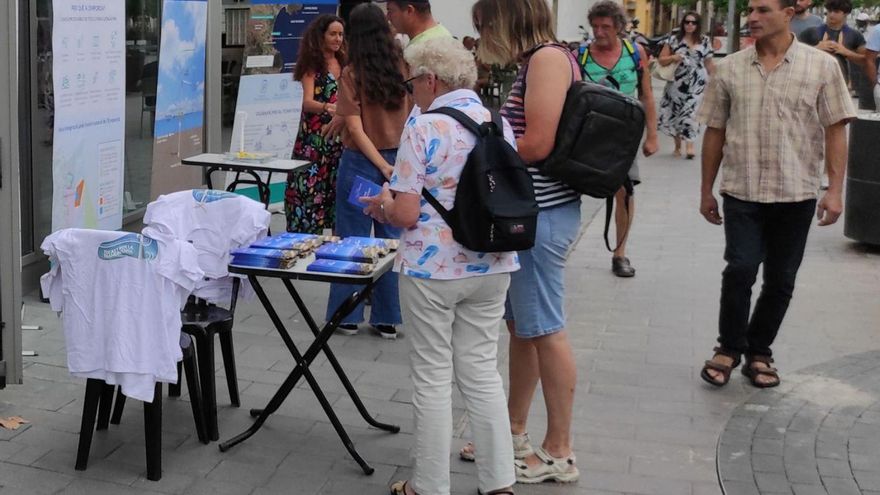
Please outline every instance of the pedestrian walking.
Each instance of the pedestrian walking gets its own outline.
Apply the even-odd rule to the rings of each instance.
[[[362,208],[347,201],[357,176],[380,185],[390,178],[404,125],[412,105],[403,85],[406,68],[401,49],[393,38],[389,25],[381,9],[374,4],[360,4],[350,14],[349,45],[349,65],[344,68],[341,76],[337,114],[345,119],[345,127],[341,136],[344,149],[340,161],[337,182],[337,198],[343,199],[336,202],[336,232],[340,237],[374,235],[380,238],[398,238],[401,232],[395,227],[377,222],[363,213]],[[383,338],[394,339],[398,336],[395,327],[401,323],[397,278],[389,273],[380,278],[372,293],[370,319],[370,324]],[[327,309],[327,319],[359,288],[344,284],[331,284]],[[357,333],[359,324],[364,320],[363,304],[343,319],[338,332],[345,334]]]
[[[521,269],[512,274],[505,317],[510,333],[510,392],[508,404],[514,447],[516,478],[519,483],[536,483],[544,481],[573,482],[579,478],[571,437],[572,407],[577,376],[573,353],[565,328],[564,301],[564,269],[568,250],[577,237],[580,227],[580,195],[565,185],[541,174],[538,166],[552,151],[567,92],[573,81],[581,80],[581,70],[573,54],[555,36],[553,17],[546,0],[477,0],[472,9],[474,27],[481,37],[477,56],[486,63],[503,65],[519,62],[521,67],[509,96],[500,113],[511,123],[517,139],[518,153],[529,166],[539,207],[535,244],[532,249],[518,252]],[[547,412],[546,435],[541,445],[532,447],[526,430],[530,406],[539,380],[542,385]],[[460,451],[461,458],[471,459],[486,446],[469,444]]]
[[[796,0],[749,0],[748,25],[757,44],[729,56],[720,62],[697,118],[707,126],[702,151],[701,213],[711,224],[722,225],[722,218],[713,189],[723,159],[720,193],[723,199],[726,267],[722,275],[718,346],[712,359],[702,368],[701,377],[713,386],[725,385],[744,354],[743,372],[755,387],[773,387],[780,383],[771,348],[791,300],[813,216],[818,216],[820,226],[835,224],[842,212],[842,192],[846,161],[846,125],[856,114],[846,84],[834,58],[823,52],[796,41],[789,28]],[[753,312],[751,308],[752,288],[763,265],[763,285]],[[830,184],[817,204],[823,158]]]
[[[644,156],[649,157],[657,151],[657,118],[649,69],[646,62],[648,58],[644,48],[624,37],[625,14],[620,4],[612,0],[601,0],[590,8],[588,18],[594,37],[593,41],[580,55],[579,61],[584,75],[588,80],[611,87],[626,95],[640,100],[645,110],[646,138],[642,148]],[[635,270],[626,254],[626,247],[635,212],[634,196],[628,195],[624,187],[615,196],[615,220],[617,243],[612,259],[612,272],[619,277],[634,277]],[[629,173],[629,179],[635,185],[640,183],[638,164],[635,160]]]
[[[822,25],[804,30],[798,37],[800,41],[832,55],[838,60],[840,69],[848,83],[850,79],[850,65],[854,66],[861,70],[865,62],[865,39],[861,33],[846,24],[846,20],[852,9],[852,0],[825,0],[826,22]]]
[[[823,24],[822,18],[808,11],[813,5],[813,0],[797,0],[795,4],[795,14],[790,24],[790,29],[798,38],[802,32],[808,28],[817,27]]]
[[[422,192],[428,190],[449,210],[454,203],[461,173],[478,139],[449,116],[427,113],[410,120],[405,128],[392,179],[381,195],[371,198],[367,211],[376,219],[405,229],[401,237],[401,247],[394,268],[400,275],[401,300],[411,349],[411,375],[414,387],[412,402],[415,410],[415,464],[412,479],[392,484],[392,494],[417,494],[448,495],[450,491],[449,455],[453,429],[451,393],[453,380],[462,392],[474,436],[483,448],[477,454],[477,472],[480,494],[513,494],[511,487],[515,481],[512,442],[502,380],[497,370],[498,338],[510,273],[520,268],[514,252],[484,254],[471,251],[455,241],[451,229],[433,207],[422,200]],[[416,103],[427,111],[448,106],[457,109],[480,124],[493,120],[473,89],[477,75],[472,54],[451,37],[439,37],[408,46],[405,55],[410,68],[409,83]],[[515,139],[508,123],[504,123],[505,139],[515,146]]]
[[[301,121],[292,157],[310,161],[312,165],[305,170],[292,172],[288,175],[285,193],[285,212],[288,231],[321,234],[326,229],[334,229],[336,180],[338,164],[343,148],[338,138],[343,122],[341,118],[335,118],[339,78],[346,61],[346,51],[343,20],[335,15],[325,14],[312,21],[303,35],[294,74],[294,80],[301,81],[303,88],[303,108]]]
[[[697,12],[688,12],[683,16],[678,33],[670,35],[664,45],[658,58],[658,63],[663,66],[675,64],[674,79],[666,85],[660,107],[659,118],[659,127],[662,132],[674,138],[675,143],[674,156],[679,157],[682,153],[682,142],[685,146],[684,153],[688,159],[693,159],[695,155],[694,144],[701,128],[694,118],[708,81],[714,69],[712,59],[714,52],[710,40],[701,34],[701,18]]]

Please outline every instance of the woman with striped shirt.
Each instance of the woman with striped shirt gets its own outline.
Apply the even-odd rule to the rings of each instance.
[[[508,406],[515,449],[517,481],[521,483],[536,483],[544,481],[573,482],[579,477],[571,442],[571,427],[576,371],[572,349],[565,329],[564,302],[564,270],[567,253],[577,236],[580,225],[580,196],[564,184],[542,174],[540,164],[552,151],[567,92],[573,81],[581,80],[581,71],[572,53],[556,40],[551,12],[545,0],[478,0],[473,7],[473,23],[481,38],[477,56],[484,63],[506,65],[514,61],[521,66],[517,79],[501,112],[511,125],[517,140],[518,152],[529,166],[540,210],[535,245],[531,250],[519,252],[521,269],[511,274],[506,317],[510,334],[510,392]],[[526,432],[528,413],[539,379],[541,382],[548,415],[547,433],[541,445],[532,447]],[[474,446],[469,444],[461,452],[463,459],[471,456]]]

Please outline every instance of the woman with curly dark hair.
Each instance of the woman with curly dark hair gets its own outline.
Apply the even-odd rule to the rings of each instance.
[[[345,121],[342,137],[343,151],[339,166],[336,190],[337,198],[348,198],[357,176],[381,185],[391,176],[405,122],[412,107],[412,102],[405,89],[404,76],[407,70],[401,49],[394,39],[384,14],[378,6],[369,3],[359,5],[352,10],[349,20],[349,65],[344,68],[340,81],[339,100],[337,112]],[[390,272],[379,280],[372,294],[370,324],[383,338],[394,339],[397,335],[395,326],[401,324],[397,277]],[[377,222],[363,213],[363,207],[354,205],[343,199],[336,203],[336,234],[340,236],[369,236],[373,233],[380,238],[398,238],[401,231],[397,228]],[[329,318],[354,290],[352,285],[331,285],[327,312]],[[341,333],[354,334],[363,320],[363,305],[344,318],[340,329]]]
[[[336,174],[342,148],[338,135],[342,125],[342,119],[335,119],[338,83],[346,58],[343,19],[334,15],[326,14],[320,16],[310,23],[301,42],[293,79],[303,82],[303,109],[299,132],[293,153],[294,157],[312,162],[308,170],[289,173],[285,195],[285,209],[288,231],[321,234],[325,228],[333,228]]]

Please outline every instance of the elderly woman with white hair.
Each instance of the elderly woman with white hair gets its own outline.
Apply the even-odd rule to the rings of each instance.
[[[487,254],[470,251],[454,240],[451,229],[430,205],[420,200],[423,189],[432,193],[447,210],[453,206],[458,180],[477,138],[447,115],[426,113],[441,107],[455,107],[480,124],[493,119],[473,89],[477,76],[473,56],[452,38],[438,38],[408,47],[404,56],[410,67],[410,77],[405,83],[419,107],[427,112],[409,120],[404,130],[392,177],[381,194],[368,199],[367,213],[379,221],[405,228],[394,269],[399,273],[401,307],[411,346],[411,374],[414,386],[413,405],[415,409],[415,468],[412,480],[393,484],[392,495],[444,495],[450,493],[449,456],[452,438],[452,383],[456,382],[463,396],[477,446],[476,457],[480,494],[512,494],[511,486],[515,481],[512,441],[503,384],[497,369],[497,346],[510,272],[520,269],[516,252]],[[513,132],[505,120],[504,136],[515,147]]]

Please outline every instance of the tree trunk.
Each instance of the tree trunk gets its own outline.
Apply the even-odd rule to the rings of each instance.
[[[733,33],[728,33],[729,37],[729,48],[728,53],[730,54],[734,52],[739,51],[740,47],[741,16],[737,13],[734,17],[733,23],[734,27]],[[727,0],[732,1],[734,0]]]

